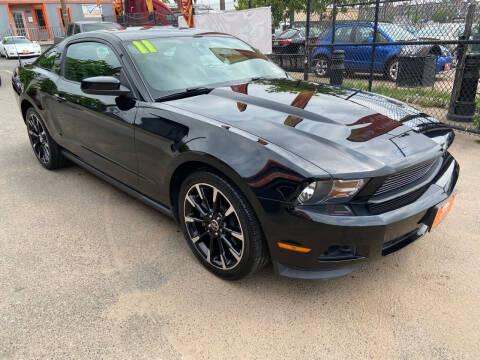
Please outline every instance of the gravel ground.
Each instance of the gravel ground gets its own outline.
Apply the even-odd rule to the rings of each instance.
[[[394,255],[364,265],[348,277],[324,282],[300,281],[276,277],[270,268],[251,278],[237,282],[225,282],[208,273],[195,259],[174,222],[75,166],[53,172],[46,171],[37,162],[31,150],[9,81],[15,61],[0,59],[0,75],[3,79],[0,94],[0,359],[266,359],[480,359],[480,353],[480,169],[478,161],[480,145],[473,136],[458,134],[452,150],[462,167],[457,196],[452,212],[434,232]]]

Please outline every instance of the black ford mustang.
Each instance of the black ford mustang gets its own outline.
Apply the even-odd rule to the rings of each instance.
[[[14,74],[12,80],[34,153],[43,167],[52,170],[71,162],[78,164],[137,198],[173,217],[180,223],[192,251],[207,269],[226,279],[237,279],[255,272],[271,260],[277,273],[296,278],[330,278],[347,274],[363,261],[392,253],[424,235],[447,214],[453,199],[459,166],[447,150],[453,139],[453,133],[434,119],[404,104],[382,96],[346,88],[293,80],[269,60],[242,41],[227,35],[196,30],[139,28],[123,30],[101,31],[75,35],[54,46],[31,64],[22,64]]]

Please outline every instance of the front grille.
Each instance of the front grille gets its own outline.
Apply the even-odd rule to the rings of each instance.
[[[407,205],[415,201],[426,191],[428,187],[424,186],[410,193],[398,197],[391,200],[380,203],[372,203],[368,205],[369,211],[375,215],[394,210]]]
[[[373,196],[381,195],[382,194],[399,189],[408,185],[422,178],[427,175],[432,168],[435,162],[435,159],[428,161],[393,174],[389,176],[381,186],[376,191]]]

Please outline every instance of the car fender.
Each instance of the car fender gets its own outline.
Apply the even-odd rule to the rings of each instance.
[[[325,46],[321,46],[316,47],[312,53],[312,58],[314,58],[318,57],[322,55],[326,56],[330,58],[331,54],[331,52],[329,48]]]

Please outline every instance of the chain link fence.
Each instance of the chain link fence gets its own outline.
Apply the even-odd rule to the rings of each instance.
[[[350,3],[334,1],[333,6],[323,13],[308,12],[304,14],[297,14],[291,28],[274,33],[271,58],[295,78],[328,83],[334,72],[332,58],[334,54],[343,53],[344,61],[343,86],[369,91],[406,102],[428,115],[436,118],[454,128],[480,134],[480,104],[477,90],[480,61],[480,40],[479,27],[480,13],[475,4],[458,1],[445,2],[392,0],[378,1]]]

